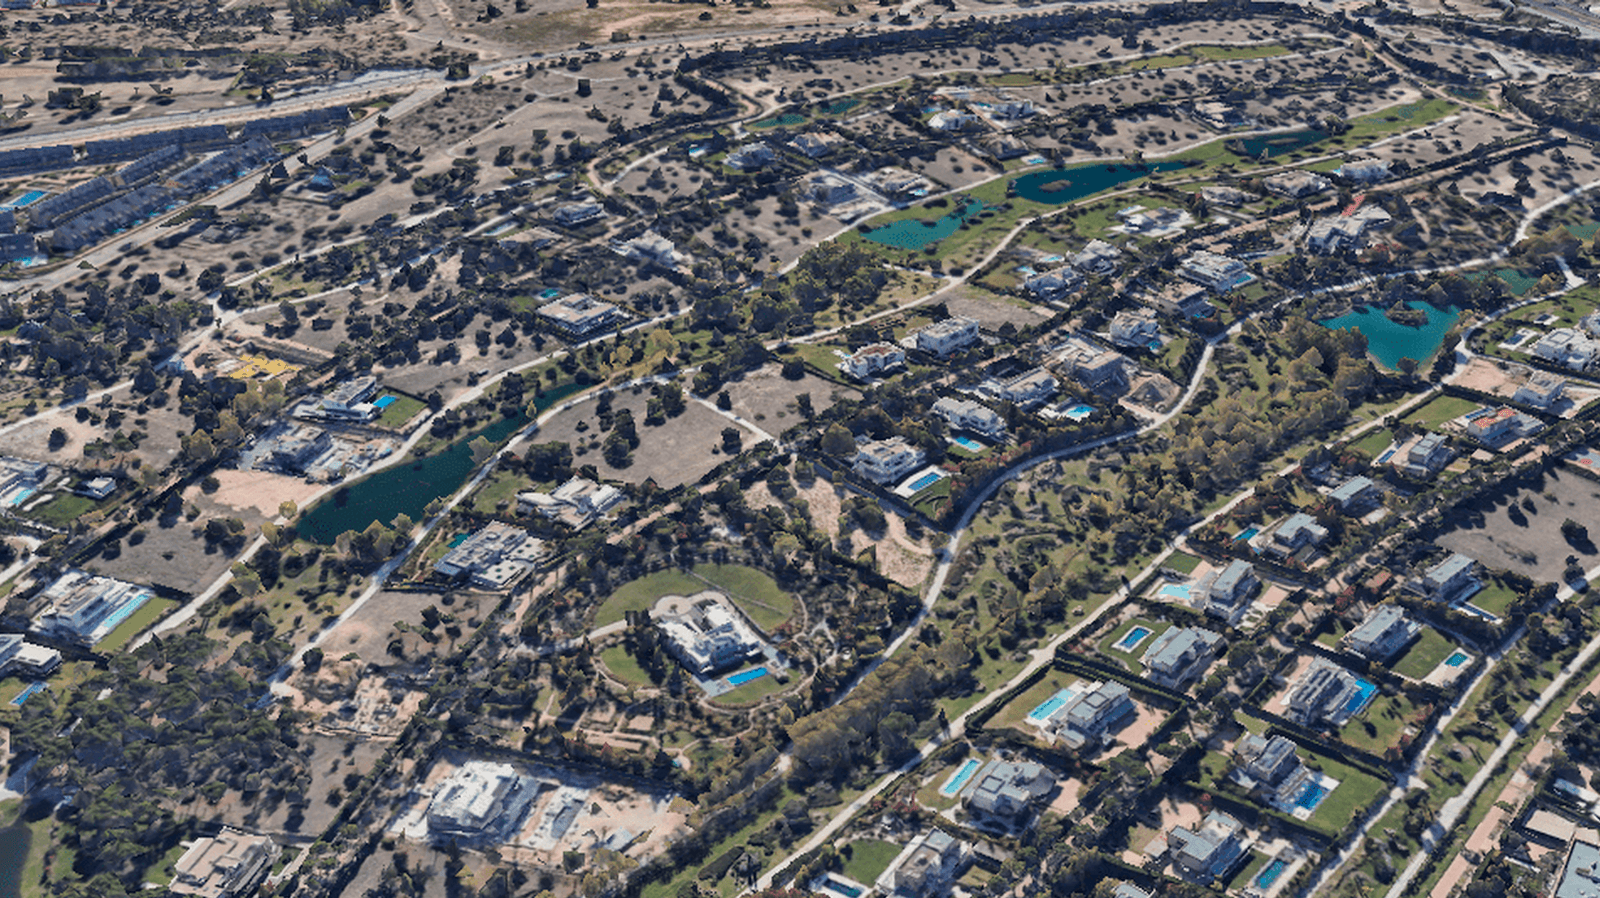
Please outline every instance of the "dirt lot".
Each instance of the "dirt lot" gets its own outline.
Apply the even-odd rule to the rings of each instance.
[[[1570,518],[1587,527],[1592,535],[1600,536],[1600,485],[1580,475],[1553,468],[1530,488],[1481,500],[1460,512],[1460,526],[1436,540],[1440,545],[1475,558],[1490,569],[1509,569],[1543,582],[1562,583],[1566,556],[1576,555],[1583,570],[1592,569],[1600,558],[1600,549],[1593,544],[1573,546],[1560,533],[1561,522]]]
[[[397,637],[402,642],[404,658],[416,659],[425,654],[448,655],[458,641],[469,636],[498,602],[497,597],[474,593],[439,593],[403,591],[383,591],[325,638],[322,645],[329,659],[342,659],[353,654],[364,664],[387,666],[399,663],[401,659],[388,652],[388,647]],[[409,630],[403,632],[395,625],[402,623],[422,628],[422,611],[429,605],[460,620],[461,631],[458,637],[451,637],[445,625],[438,629],[438,641],[430,645],[419,633]]]
[[[963,286],[944,302],[952,316],[967,316],[977,319],[984,330],[994,330],[1008,322],[1020,327],[1041,324],[1054,314],[1052,310],[1020,300],[1006,298],[972,286]]]
[[[814,410],[820,414],[841,398],[856,399],[861,395],[858,391],[808,373],[801,379],[793,381],[781,378],[779,365],[771,364],[729,383],[727,389],[736,414],[755,421],[771,432],[779,432],[802,421],[795,410],[795,399],[802,393],[809,393]]]
[[[163,523],[154,520],[135,530],[121,545],[84,563],[90,571],[134,583],[158,585],[193,594],[201,591],[228,570],[232,556],[218,546],[205,541],[203,531],[206,515],[191,522],[181,518]]]
[[[878,569],[885,577],[912,588],[919,587],[933,567],[933,552],[926,537],[914,539],[907,534],[904,520],[895,514],[886,514],[887,532],[877,537],[857,529],[850,533],[852,549],[858,554],[871,549],[876,557]],[[809,487],[797,490],[799,496],[807,501],[813,525],[833,539],[837,539],[844,491],[819,478]],[[778,504],[763,482],[757,482],[747,491],[746,498],[753,509]]]
[[[104,422],[97,426],[91,421],[76,421],[76,408],[47,408],[26,423],[0,434],[0,454],[71,466],[87,464],[82,454],[86,443],[111,436],[119,429],[128,434],[138,431],[145,434],[129,457],[159,470],[164,468],[176,458],[179,451],[178,434],[192,431],[193,423],[178,412],[175,399],[163,408],[137,412],[133,407],[131,390],[123,390],[113,394],[114,405],[124,416],[119,427],[107,428]],[[50,450],[48,438],[50,431],[59,426],[69,438],[60,449]],[[92,410],[102,417],[108,412],[96,403]]]
[[[660,426],[644,425],[650,392],[642,389],[616,393],[613,403],[614,410],[628,409],[632,411],[640,441],[627,468],[614,468],[606,462],[601,451],[604,434],[599,428],[594,404],[586,402],[553,417],[540,429],[539,442],[559,441],[569,443],[573,448],[575,466],[594,464],[602,478],[637,484],[652,478],[660,488],[669,489],[695,480],[727,459],[720,452],[720,434],[732,421],[694,402],[688,402],[684,413]],[[753,435],[746,433],[745,444],[750,444]],[[586,425],[584,430],[577,429],[580,423]]]

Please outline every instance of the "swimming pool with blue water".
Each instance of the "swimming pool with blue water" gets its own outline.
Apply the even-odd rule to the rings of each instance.
[[[968,759],[963,764],[946,782],[940,789],[940,793],[948,797],[956,795],[967,781],[977,770],[982,765],[978,759]]]
[[[1314,811],[1328,794],[1329,790],[1317,783],[1307,783],[1296,797],[1295,806],[1308,811]]]
[[[908,485],[908,489],[915,491],[921,490],[938,482],[944,475],[939,472],[929,472],[919,477]]]
[[[1445,660],[1445,665],[1454,668],[1460,667],[1468,661],[1470,656],[1465,653],[1458,650]]]
[[[1361,711],[1370,701],[1377,690],[1377,685],[1363,679],[1357,679],[1357,694],[1348,701],[1346,709],[1352,715]]]
[[[1158,593],[1159,597],[1183,600],[1188,600],[1191,596],[1191,587],[1186,584],[1169,584],[1161,587]]]
[[[1133,626],[1114,647],[1120,651],[1129,652],[1153,632],[1147,627],[1138,626]]]
[[[396,396],[390,395],[384,395],[373,402],[374,407],[380,409],[384,409],[398,400]]]
[[[1273,859],[1262,870],[1256,879],[1255,884],[1257,888],[1264,889],[1270,888],[1287,866],[1286,862],[1280,859]]]
[[[1035,723],[1042,722],[1071,699],[1076,692],[1069,688],[1063,688],[1029,712],[1027,719]]]
[[[729,675],[726,679],[729,684],[736,687],[759,678],[768,674],[768,669],[764,666]]]

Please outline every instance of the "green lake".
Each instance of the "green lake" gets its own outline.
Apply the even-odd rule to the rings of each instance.
[[[788,113],[754,122],[750,127],[755,128],[770,128],[783,126],[790,127],[806,122],[806,116],[792,113]]]
[[[1228,146],[1242,145],[1243,153],[1238,155],[1251,159],[1259,158],[1264,153],[1271,158],[1309,146],[1327,138],[1329,133],[1318,130],[1309,129],[1299,131],[1261,135],[1228,141]]]
[[[930,243],[944,238],[955,232],[963,222],[981,212],[985,207],[981,201],[967,200],[956,206],[954,210],[939,219],[912,218],[895,222],[868,231],[862,230],[862,236],[874,242],[903,249],[916,250]]]
[[[1050,205],[1059,205],[1075,201],[1137,179],[1154,172],[1180,169],[1186,167],[1188,163],[1177,161],[1166,161],[1157,163],[1099,164],[1030,173],[1016,178],[1012,183],[1016,196],[1033,202]]]
[[[1356,329],[1366,337],[1369,353],[1388,369],[1398,370],[1400,359],[1410,358],[1420,363],[1430,358],[1439,348],[1444,338],[1460,316],[1460,310],[1452,306],[1448,311],[1440,310],[1423,301],[1412,301],[1405,304],[1410,308],[1426,312],[1428,322],[1420,327],[1411,327],[1393,322],[1379,308],[1368,306],[1339,317],[1320,321],[1324,326],[1334,329]]]
[[[433,499],[450,496],[464,484],[475,469],[469,443],[481,435],[498,447],[531,421],[524,414],[500,419],[451,443],[441,451],[424,458],[404,462],[359,479],[339,489],[307,511],[295,525],[300,536],[321,544],[332,544],[339,535],[348,530],[363,530],[376,520],[388,525],[398,515],[404,513],[417,522],[422,522],[424,509]],[[549,390],[536,398],[537,411],[544,411],[585,387],[570,383]]]

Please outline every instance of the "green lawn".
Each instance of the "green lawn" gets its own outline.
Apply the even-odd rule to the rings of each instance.
[[[783,691],[791,684],[780,681],[776,676],[769,674],[740,685],[714,699],[717,704],[733,706],[739,706],[753,704],[768,696]]]
[[[27,515],[46,524],[62,528],[69,526],[73,521],[94,510],[98,503],[94,500],[87,497],[63,492],[58,492],[54,498],[38,507],[26,512]]]
[[[596,612],[594,626],[598,627],[623,620],[626,612],[648,610],[658,598],[668,595],[691,595],[714,588],[723,590],[758,626],[768,630],[788,620],[794,612],[794,598],[779,588],[771,577],[760,571],[743,565],[697,565],[693,576],[676,570],[661,571],[624,585],[605,600]]]
[[[1387,696],[1381,694],[1374,697],[1363,711],[1347,723],[1340,732],[1340,739],[1353,746],[1380,756],[1390,748],[1398,745],[1407,720],[1417,715],[1419,708],[1403,695]]]
[[[419,412],[426,407],[426,403],[419,399],[403,394],[392,391],[385,391],[385,395],[394,396],[396,400],[383,409],[376,422],[379,425],[398,429],[408,422]]]
[[[1100,642],[1098,647],[1100,652],[1110,657],[1124,662],[1136,674],[1143,674],[1143,666],[1140,659],[1155,639],[1171,628],[1172,623],[1161,623],[1140,619],[1134,619],[1122,624]],[[1121,649],[1116,646],[1135,626],[1151,631],[1129,650]]]
[[[1304,762],[1339,781],[1339,785],[1328,794],[1312,813],[1309,822],[1326,832],[1337,833],[1369,805],[1380,798],[1387,790],[1388,784],[1375,777],[1328,757],[1309,753],[1302,749],[1301,754]]]
[[[186,847],[181,843],[176,845],[147,869],[145,875],[145,881],[160,886],[169,886],[175,876],[174,866],[186,851]]]
[[[472,497],[471,506],[474,511],[485,514],[492,514],[502,510],[499,505],[503,502],[508,504],[505,510],[515,511],[515,496],[532,485],[522,473],[500,468],[492,473]]]
[[[1381,428],[1370,433],[1347,447],[1351,452],[1358,454],[1369,460],[1374,459],[1394,442],[1394,433],[1388,428]]]
[[[1405,422],[1431,431],[1436,429],[1445,422],[1473,411],[1480,407],[1481,403],[1469,399],[1451,396],[1440,396],[1405,416]]]
[[[613,675],[626,682],[650,688],[653,684],[649,676],[627,650],[621,644],[608,647],[601,652],[600,657],[605,666]]]
[[[1033,730],[1026,722],[1027,714],[1062,689],[1079,681],[1078,677],[1052,669],[1036,684],[1025,690],[991,717],[987,725],[988,728],[1010,727],[1031,735]]]
[[[1166,566],[1185,574],[1192,574],[1202,560],[1200,557],[1183,552],[1175,552],[1166,560]]]
[[[1515,592],[1498,579],[1492,579],[1485,583],[1484,588],[1469,599],[1468,604],[1500,617],[1504,617],[1508,609],[1518,599]]]
[[[761,628],[768,631],[788,620],[794,614],[794,597],[781,589],[771,577],[763,572],[746,566],[709,564],[697,566],[693,572],[725,591],[742,610]]]
[[[1446,638],[1431,628],[1425,627],[1420,637],[1401,658],[1392,665],[1392,670],[1396,673],[1414,680],[1421,680],[1434,670],[1455,648]]]
[[[95,646],[96,651],[107,654],[118,651],[147,628],[163,617],[179,603],[175,600],[153,597],[128,617]]]
[[[864,884],[871,885],[888,867],[902,849],[901,845],[891,842],[873,839],[863,839],[846,843],[841,848],[841,853],[846,856],[842,871],[844,875]]]
[[[612,593],[595,612],[594,626],[598,627],[623,620],[627,611],[647,611],[659,597],[667,595],[691,595],[703,590],[705,586],[702,582],[678,570],[666,570],[652,574],[624,585]]]

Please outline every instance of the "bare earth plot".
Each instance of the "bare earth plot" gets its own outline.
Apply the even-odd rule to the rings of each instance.
[[[1580,566],[1586,570],[1594,567],[1600,553],[1594,545],[1574,547],[1561,535],[1561,522],[1570,518],[1587,527],[1591,534],[1600,535],[1600,485],[1577,474],[1553,469],[1531,488],[1479,501],[1465,513],[1470,514],[1455,530],[1436,540],[1441,545],[1475,558],[1488,567],[1513,570],[1543,582],[1562,582],[1566,556],[1578,555]],[[1525,508],[1528,501],[1532,502],[1533,510]]]
[[[395,627],[398,622],[422,627],[422,610],[432,605],[442,613],[456,616],[460,622],[462,639],[467,638],[498,601],[497,597],[471,593],[441,594],[429,592],[382,591],[324,638],[322,646],[328,659],[337,660],[353,653],[362,663],[384,667],[401,663],[404,659],[415,660],[430,651],[444,657],[453,651],[457,640],[449,636],[443,624],[437,629],[438,641],[430,645],[419,633],[408,630],[403,632]],[[388,652],[389,645],[397,638],[401,641],[403,659]]]
[[[777,433],[803,421],[795,410],[796,397],[809,393],[813,409],[820,414],[841,398],[859,399],[860,392],[808,373],[801,379],[792,381],[781,377],[778,365],[768,365],[726,385],[735,413],[742,417],[754,420],[770,432]]]
[[[602,454],[603,433],[599,430],[594,403],[583,403],[554,417],[542,427],[538,437],[540,442],[561,441],[572,445],[575,466],[593,464],[602,477],[637,484],[651,478],[661,488],[670,488],[696,480],[726,459],[719,451],[721,430],[734,424],[730,420],[696,403],[688,403],[685,412],[659,426],[646,426],[644,422],[650,392],[642,390],[637,393],[626,391],[615,395],[613,406],[614,410],[628,409],[632,411],[641,445],[632,453],[632,462],[627,468],[615,468],[607,463]],[[587,423],[587,430],[576,429],[580,421]],[[751,438],[747,432],[745,439],[747,445]]]

